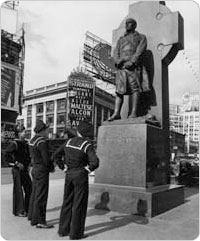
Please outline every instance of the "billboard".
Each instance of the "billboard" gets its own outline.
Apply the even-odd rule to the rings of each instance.
[[[77,72],[70,75],[68,81],[68,105],[69,103],[68,110],[69,110],[68,114],[68,118],[72,127],[77,126],[78,126],[80,120],[81,121],[87,121],[91,123],[93,123],[94,103],[95,86],[95,82],[92,78],[85,74],[81,72]]]
[[[19,94],[20,78],[20,72],[19,68],[16,68],[12,67],[8,64],[2,63],[1,68],[1,108],[3,108],[19,112],[19,102],[18,98]]]
[[[85,69],[95,77],[103,80],[106,82],[113,84],[115,83],[115,67],[113,59],[111,56],[111,46],[109,43],[93,34],[87,31],[86,33],[86,37],[84,45],[83,56],[83,65]]]

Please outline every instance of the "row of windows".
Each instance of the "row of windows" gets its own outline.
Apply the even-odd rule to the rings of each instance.
[[[192,121],[193,120],[198,121],[199,120],[199,116],[197,115],[193,116],[170,116],[171,121],[172,120],[181,121],[185,120],[183,121],[188,121],[188,120]]]
[[[24,126],[24,119],[19,119],[21,120],[17,120],[17,125],[22,126]]]
[[[58,113],[57,116],[57,125],[64,125],[65,123],[65,119],[66,113]],[[51,126],[53,126],[54,122],[54,116],[53,114],[49,114],[47,115],[46,116],[46,123],[47,123]],[[31,128],[32,124],[32,117],[27,117],[27,128]],[[43,120],[43,115],[37,115],[37,117],[35,118],[42,120]]]
[[[57,100],[57,111],[62,111],[66,109],[66,99],[61,99]],[[54,112],[54,101],[50,101],[46,102],[46,111],[47,113]],[[42,114],[44,111],[44,103],[40,103],[36,104],[36,114]],[[27,114],[28,116],[32,115],[32,105],[28,105],[27,110]]]
[[[97,111],[96,115],[97,119],[97,128],[101,125],[102,121],[104,121],[108,119],[109,115],[110,112],[108,108],[102,106],[98,104],[96,105]],[[63,113],[57,113],[56,118],[56,125],[60,126],[64,126],[65,124],[66,116],[66,112],[61,112]],[[46,123],[50,125],[50,127],[54,125],[54,114],[46,114]],[[32,116],[28,116],[27,119],[27,128],[31,128],[32,126]],[[37,113],[36,116],[37,119],[43,120],[43,113]],[[102,114],[102,108],[103,110],[103,117]]]

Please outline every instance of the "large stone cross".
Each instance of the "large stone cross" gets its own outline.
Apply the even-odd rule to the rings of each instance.
[[[143,60],[148,62],[147,65],[148,70],[152,84],[152,95],[154,95],[154,103],[148,113],[155,115],[157,119],[161,124],[161,128],[168,129],[169,125],[169,101],[168,78],[168,66],[170,62],[174,59],[179,50],[183,49],[184,45],[183,32],[183,20],[181,16],[178,12],[172,12],[166,7],[164,2],[153,1],[151,2],[147,1],[145,2],[140,2],[133,4],[129,6],[129,12],[126,18],[122,22],[119,27],[119,28],[113,31],[113,37],[112,48],[115,48],[118,38],[123,35],[125,31],[125,23],[126,19],[130,17],[135,19],[137,22],[137,31],[141,33],[146,35],[148,44],[147,45],[147,52],[150,52],[147,56],[148,60]]]

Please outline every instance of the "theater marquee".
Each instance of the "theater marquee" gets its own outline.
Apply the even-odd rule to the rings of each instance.
[[[89,122],[93,123],[94,103],[95,85],[95,81],[89,76],[82,72],[75,72],[70,75],[68,81],[68,92],[69,108],[68,117],[72,126],[76,126],[78,125],[80,120],[83,121],[85,120]]]

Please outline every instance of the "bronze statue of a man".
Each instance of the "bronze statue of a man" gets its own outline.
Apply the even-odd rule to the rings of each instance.
[[[129,114],[128,118],[137,118],[137,112],[140,94],[140,92],[149,90],[148,83],[148,78],[145,67],[141,64],[141,57],[145,50],[146,50],[147,44],[146,36],[135,31],[137,24],[135,20],[129,17],[126,21],[126,31],[124,36],[120,37],[117,43],[116,47],[114,51],[113,58],[117,69],[116,74],[116,90],[115,109],[113,115],[107,120],[110,121],[121,119],[120,113],[123,102],[124,95],[132,95],[132,109]]]

